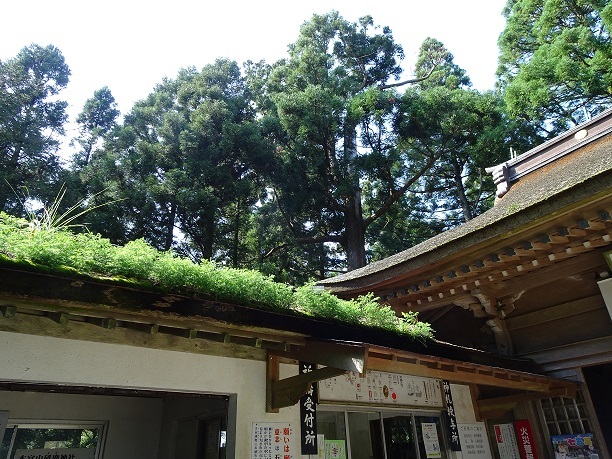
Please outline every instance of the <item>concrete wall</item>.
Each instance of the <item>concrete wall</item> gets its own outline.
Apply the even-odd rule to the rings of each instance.
[[[299,406],[283,409],[277,414],[265,413],[265,362],[159,350],[138,347],[52,338],[0,331],[0,381],[41,382],[55,384],[88,385],[108,387],[227,394],[237,394],[235,411],[236,427],[235,457],[228,447],[228,458],[249,458],[251,454],[251,428],[253,422],[290,422],[297,426],[299,422]],[[106,458],[155,459],[157,455],[116,455],[107,454]],[[281,375],[289,375],[293,369],[281,368]],[[7,409],[0,404],[0,410]],[[154,441],[156,450],[159,444]]]

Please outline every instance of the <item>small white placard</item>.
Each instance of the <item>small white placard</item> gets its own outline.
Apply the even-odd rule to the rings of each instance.
[[[498,450],[500,455],[500,459],[521,459],[513,424],[495,424],[494,429]]]
[[[463,458],[470,458],[475,457],[481,459],[492,459],[492,456],[485,425],[484,423],[476,423],[472,424],[457,424]]]
[[[422,431],[422,435],[426,453],[426,457],[429,459],[441,458],[442,456],[438,437],[437,428],[435,423],[421,423]]]

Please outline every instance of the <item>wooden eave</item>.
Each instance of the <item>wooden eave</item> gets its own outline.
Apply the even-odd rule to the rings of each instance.
[[[337,292],[339,296],[347,298],[369,291],[373,292],[398,311],[427,311],[454,304],[463,304],[475,289],[490,289],[497,300],[510,296],[532,284],[544,283],[564,274],[570,274],[605,266],[604,252],[612,246],[612,196],[605,195],[583,206],[579,206],[554,217],[532,222],[528,227],[517,228],[497,238],[478,243],[444,258],[433,264],[427,265],[379,283],[365,286],[361,288]]]
[[[307,339],[305,345],[293,346],[290,351],[268,351],[266,379],[267,395],[267,411],[278,413],[278,409],[296,404],[301,396],[317,381],[340,375],[350,371],[363,374],[367,371],[375,371],[416,376],[444,380],[473,387],[486,386],[514,392],[513,395],[477,400],[482,416],[486,418],[486,412],[494,412],[509,405],[522,401],[549,398],[554,396],[575,397],[578,384],[571,381],[497,367],[475,364],[367,344],[311,341]],[[293,361],[307,361],[314,364],[327,365],[310,372],[279,380],[279,362],[281,358]]]
[[[357,328],[317,321],[309,318],[295,317],[223,303],[144,291],[132,288],[0,267],[0,330],[53,337],[129,345],[238,358],[268,361],[269,410],[295,402],[310,383],[349,371],[361,373],[372,370],[444,379],[463,384],[491,386],[497,388],[533,393],[541,398],[556,392],[571,397],[575,392],[575,384],[510,368],[526,365],[478,351],[432,342],[425,345],[410,345],[405,338],[370,331],[367,335]],[[324,367],[311,375],[284,380],[277,379],[279,362],[291,363],[307,359]],[[375,341],[395,343],[396,348],[353,341],[359,335]],[[494,366],[495,362],[508,363],[509,367]],[[407,348],[418,348],[421,352],[402,350],[408,344]],[[473,361],[461,361],[462,356]]]

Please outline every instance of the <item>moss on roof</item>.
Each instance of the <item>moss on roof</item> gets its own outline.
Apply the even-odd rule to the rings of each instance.
[[[342,300],[326,292],[307,286],[295,289],[288,285],[279,283],[257,271],[233,269],[218,266],[208,260],[197,264],[168,252],[157,251],[142,240],[133,241],[123,246],[113,246],[108,239],[88,233],[74,234],[66,229],[58,228],[43,229],[30,225],[28,221],[0,213],[0,264],[6,267],[28,270],[43,271],[56,275],[100,279],[106,282],[135,286],[145,290],[177,294],[226,302],[267,310],[336,321],[346,324],[383,330],[420,340],[428,340],[434,337],[429,324],[418,321],[415,313],[399,317],[388,307],[380,305],[372,295],[366,295],[351,301]]]

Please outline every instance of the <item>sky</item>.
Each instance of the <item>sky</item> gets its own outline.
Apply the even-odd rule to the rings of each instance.
[[[493,88],[498,54],[497,39],[505,24],[501,12],[507,0],[407,0],[399,1],[353,0],[255,0],[174,0],[170,2],[155,0],[107,0],[100,2],[84,0],[8,0],[2,7],[3,20],[0,29],[0,60],[5,61],[15,56],[23,47],[34,43],[44,46],[51,44],[60,49],[71,71],[70,83],[59,97],[69,102],[68,113],[72,122],[96,90],[108,85],[122,114],[126,114],[136,101],[145,98],[164,77],[174,78],[181,68],[193,66],[199,69],[223,56],[241,63],[247,60],[272,62],[287,56],[287,46],[298,38],[300,26],[315,14],[323,14],[336,9],[346,20],[352,21],[369,14],[377,25],[391,27],[396,42],[402,45],[406,56],[402,65],[408,72],[414,66],[419,46],[426,37],[433,37],[442,42],[455,57],[455,63],[466,70],[475,88],[482,91]],[[76,135],[74,127],[69,127],[68,137]]]

